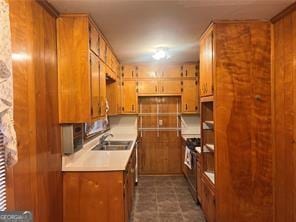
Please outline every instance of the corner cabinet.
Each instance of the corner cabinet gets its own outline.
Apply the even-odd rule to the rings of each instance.
[[[102,104],[100,92],[100,82],[102,79],[100,75],[103,73],[99,71],[100,65],[98,55],[98,33],[93,24],[87,15],[83,16],[71,16],[66,15],[59,17],[57,20],[58,48],[58,70],[59,122],[62,123],[72,123],[89,122],[97,119],[101,117]]]

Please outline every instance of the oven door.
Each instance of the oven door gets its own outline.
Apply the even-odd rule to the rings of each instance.
[[[191,151],[192,158],[191,169],[189,169],[186,165],[187,169],[187,174],[188,172],[187,178],[189,185],[189,189],[195,201],[197,201],[197,194],[196,196],[197,188],[197,165],[196,163],[197,153],[193,151]]]

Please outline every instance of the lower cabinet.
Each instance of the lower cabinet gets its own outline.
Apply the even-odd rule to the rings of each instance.
[[[202,177],[201,162],[199,162],[203,160],[202,159],[200,155],[201,154],[197,154],[196,164],[197,168],[197,198],[200,203],[201,203],[202,197],[201,198],[202,190],[202,183],[201,179]]]
[[[214,190],[207,178],[203,177],[202,178],[202,187],[201,185],[202,193],[202,208],[206,218],[207,222],[214,222],[216,221],[215,208],[215,195]]]
[[[106,172],[102,171],[94,172],[65,172],[63,175],[63,222],[128,222],[129,220],[132,208],[134,195],[135,173],[135,152],[133,152],[125,171],[110,171]]]

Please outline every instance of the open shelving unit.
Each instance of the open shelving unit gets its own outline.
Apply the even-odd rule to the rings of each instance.
[[[215,183],[215,144],[214,115],[213,116],[214,110],[213,111],[214,105],[214,101],[211,99],[207,99],[203,100],[202,98],[201,103],[201,122],[202,122],[201,126],[202,142],[201,140],[202,146],[202,157],[203,155],[202,168],[203,176],[207,178],[212,184],[214,187]]]

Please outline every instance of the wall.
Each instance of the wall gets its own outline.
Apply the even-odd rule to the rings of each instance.
[[[126,134],[137,134],[137,115],[119,115],[117,116],[113,116],[109,117],[110,128],[111,128],[112,133],[117,134],[123,135]]]
[[[182,125],[182,134],[185,135],[191,134],[196,135],[200,135],[200,115],[184,115],[181,117]]]
[[[35,222],[62,222],[62,188],[61,165],[60,136],[60,128],[58,124],[57,81],[56,38],[56,30],[55,17],[46,11],[40,4],[32,0],[20,1],[10,0],[10,12],[12,39],[14,91],[14,119],[18,143],[19,161],[8,173],[8,206],[10,210],[29,210],[33,212]]]
[[[296,221],[296,167],[296,62],[296,4],[293,4],[286,12],[282,13],[273,20],[274,24],[274,71],[272,80],[273,94],[273,110],[274,156],[274,202],[275,216],[274,221],[279,222],[285,222]]]

